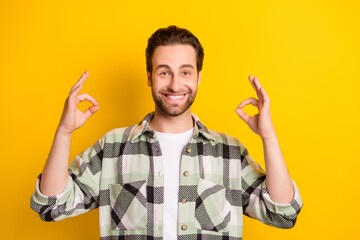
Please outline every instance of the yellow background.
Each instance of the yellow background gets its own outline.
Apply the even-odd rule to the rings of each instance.
[[[72,138],[70,160],[113,128],[129,126],[138,123],[146,114],[155,108],[146,79],[145,50],[148,38],[156,29],[174,24],[188,29],[198,37],[205,50],[204,67],[197,97],[192,109],[209,128],[235,136],[248,148],[250,155],[265,168],[261,139],[235,114],[235,109],[242,100],[256,95],[247,79],[250,74],[257,76],[270,97],[273,119],[285,160],[291,176],[298,185],[304,204],[293,229],[276,229],[244,216],[244,239],[359,239],[359,202],[360,192],[358,188],[359,150],[359,41],[359,0],[321,1],[140,1],[34,1],[1,1],[0,6],[1,154],[1,239],[99,239],[98,210],[58,222],[42,222],[36,213],[30,209],[30,197],[34,189],[36,178],[45,164],[67,95],[82,73],[87,69],[90,74],[80,93],[88,93],[100,103],[100,110],[75,132]],[[82,103],[78,108],[85,110],[91,103]],[[246,106],[252,114],[257,113],[253,107]]]

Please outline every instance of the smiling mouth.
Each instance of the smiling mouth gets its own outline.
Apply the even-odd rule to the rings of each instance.
[[[162,94],[167,98],[173,100],[183,99],[186,94]]]

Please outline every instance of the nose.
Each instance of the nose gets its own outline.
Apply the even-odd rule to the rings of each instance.
[[[173,91],[174,92],[178,92],[181,88],[181,78],[175,74],[174,74],[170,80],[169,87],[169,89]]]

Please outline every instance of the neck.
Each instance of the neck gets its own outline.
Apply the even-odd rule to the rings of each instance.
[[[155,113],[152,119],[149,124],[149,128],[155,131],[166,133],[180,133],[185,132],[189,130],[194,127],[193,119],[192,118],[191,114],[191,110],[190,108],[182,114],[178,116],[170,116],[165,114],[160,110],[156,107],[155,109]]]

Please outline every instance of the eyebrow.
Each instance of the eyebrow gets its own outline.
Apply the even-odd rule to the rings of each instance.
[[[169,65],[165,64],[159,64],[156,69],[156,70],[160,68],[164,68],[171,69]],[[185,68],[188,67],[194,69],[193,65],[191,64],[183,64],[179,67],[181,68]]]

